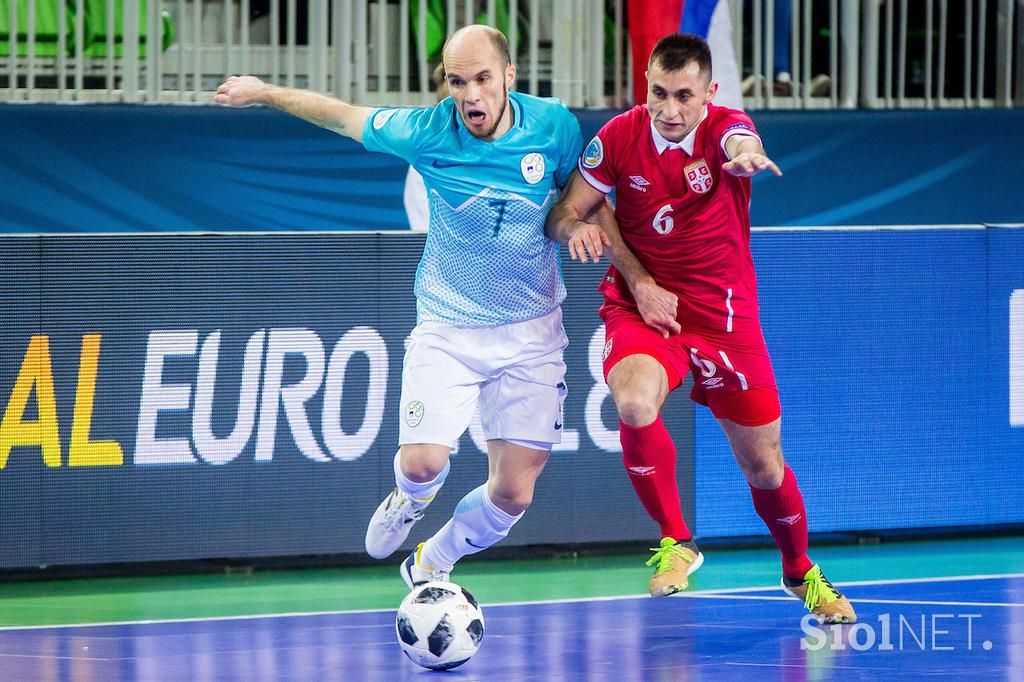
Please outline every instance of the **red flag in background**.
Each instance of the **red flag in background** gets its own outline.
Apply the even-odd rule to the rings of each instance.
[[[685,0],[628,0],[627,8],[629,31],[632,49],[633,67],[633,84],[635,104],[644,104],[647,100],[647,83],[645,72],[650,55],[655,45],[662,37],[679,31]]]

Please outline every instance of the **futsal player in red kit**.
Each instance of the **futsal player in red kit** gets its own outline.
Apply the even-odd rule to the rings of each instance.
[[[630,480],[650,516],[659,524],[662,538],[648,564],[656,567],[648,588],[652,596],[664,596],[687,588],[688,576],[704,561],[682,516],[676,481],[676,450],[659,414],[668,393],[680,386],[687,372],[693,373],[692,400],[708,407],[720,423],[749,485],[755,509],[766,524],[782,554],[783,586],[823,622],[855,622],[855,614],[848,600],[833,587],[807,555],[808,533],[805,509],[795,475],[784,462],[780,442],[780,402],[772,367],[760,327],[755,273],[749,245],[750,176],[766,171],[782,174],[766,155],[751,119],[741,111],[715,106],[710,51],[704,40],[688,34],[663,37],[648,60],[648,101],[610,120],[586,148],[568,188],[547,218],[547,236],[568,245],[572,258],[598,260],[607,245],[612,264],[601,286],[605,301],[599,313],[606,326],[604,373],[619,414],[623,460]],[[616,221],[584,222],[614,189]]]

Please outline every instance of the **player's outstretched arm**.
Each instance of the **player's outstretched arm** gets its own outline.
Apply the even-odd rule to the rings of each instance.
[[[767,156],[763,147],[757,138],[749,135],[734,135],[726,140],[725,146],[731,160],[722,165],[722,169],[735,176],[742,177],[749,177],[757,174],[765,170],[770,170],[778,176],[782,175],[781,170]]]
[[[604,194],[593,188],[575,170],[557,203],[548,214],[545,225],[546,235],[552,240],[568,246],[570,257],[585,263],[591,259],[595,262],[599,261],[605,246],[609,244],[608,237],[598,225],[588,222],[583,218],[589,215],[604,202]]]
[[[332,97],[311,91],[275,86],[252,76],[231,76],[217,89],[213,102],[235,106],[246,106],[254,104],[262,104],[273,107],[361,143],[364,124],[373,112],[372,108],[352,105]]]

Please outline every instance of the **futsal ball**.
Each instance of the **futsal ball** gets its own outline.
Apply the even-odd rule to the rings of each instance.
[[[444,670],[456,667],[464,663],[478,651],[484,632],[484,621],[482,612],[475,599],[465,588],[451,582],[433,581],[416,587],[403,601],[398,609],[396,620],[396,630],[402,651],[415,663],[429,669]]]

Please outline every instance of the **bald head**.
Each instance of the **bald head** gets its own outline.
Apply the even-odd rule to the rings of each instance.
[[[508,43],[501,32],[483,25],[471,25],[457,31],[446,41],[443,52],[443,63],[451,100],[466,129],[476,138],[491,141],[503,136],[511,127],[512,115],[509,106],[509,91],[515,80],[515,67],[510,64]]]
[[[494,57],[500,60],[503,69],[511,64],[509,44],[504,34],[499,30],[483,25],[469,25],[458,30],[446,39],[442,53],[442,59],[446,64],[451,59],[463,59],[470,55],[477,56],[482,56],[483,51],[488,50],[492,51]]]

